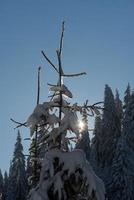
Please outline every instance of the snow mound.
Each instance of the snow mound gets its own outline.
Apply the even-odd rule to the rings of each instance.
[[[56,148],[50,150],[46,153],[44,158],[42,162],[42,166],[39,183],[37,187],[31,191],[31,196],[30,200],[48,200],[52,199],[57,200],[71,200],[72,196],[73,195],[74,195],[74,199],[87,199],[91,198],[94,200],[104,200],[105,198],[105,190],[103,182],[96,176],[88,161],[86,160],[84,152],[81,150],[75,150],[71,152],[65,152]]]

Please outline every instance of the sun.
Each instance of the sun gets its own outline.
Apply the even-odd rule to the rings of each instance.
[[[78,125],[81,132],[84,128],[85,126],[85,125],[83,121],[79,121],[79,124]]]

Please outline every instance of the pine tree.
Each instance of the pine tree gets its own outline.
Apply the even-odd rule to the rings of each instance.
[[[129,150],[129,158],[131,162],[130,161],[131,173],[132,185],[134,185],[134,159],[133,161],[134,153],[134,92],[133,92],[130,98],[129,104],[128,104],[126,112],[125,119],[124,118],[125,123],[123,124],[125,124],[124,129],[124,134],[126,134],[126,140]],[[133,194],[134,196],[134,191]]]
[[[132,174],[131,163],[129,159],[130,158],[129,154],[129,150],[127,145],[125,136],[123,135],[122,135],[119,140],[117,146],[115,155],[112,166],[112,180],[108,187],[108,191],[109,199],[112,200],[133,200],[133,189],[132,178]]]
[[[130,86],[129,83],[125,92],[124,102],[123,109],[124,109],[123,116],[123,132],[125,135],[129,133],[128,132],[130,125],[130,112],[131,112],[130,108],[130,104],[131,94]]]
[[[128,84],[125,92],[124,102],[124,106],[123,107],[125,111],[128,106],[130,100],[131,94],[131,90],[129,82]]]
[[[25,167],[25,158],[23,152],[23,146],[22,146],[20,133],[18,130],[17,140],[15,146],[15,148],[12,162],[10,167],[9,178],[8,198],[8,200],[24,200],[26,199],[27,191],[27,183]]]
[[[4,177],[4,191],[3,200],[7,200],[8,194],[8,175],[6,171],[5,170]]]
[[[13,193],[14,189],[14,187],[13,180],[14,182],[12,175],[12,161],[10,161],[9,175],[8,180],[7,194],[7,200],[11,200],[15,199],[14,192]]]
[[[131,135],[133,128],[132,129],[130,128],[133,120],[133,116],[132,116],[134,104],[134,97],[133,95],[131,96],[130,86],[128,84],[126,91],[125,90],[124,105],[124,111],[123,115],[121,114],[119,115],[124,117],[123,118],[122,122],[123,126],[123,130],[121,126],[120,125],[120,130],[122,130],[119,141],[118,141],[112,166],[112,177],[110,183],[109,181],[108,190],[108,194],[110,199],[113,200],[117,200],[121,199],[125,200],[129,199],[132,200],[134,195],[133,190],[133,183],[134,177],[132,160],[133,154],[132,156],[132,151],[130,143],[131,143],[133,147],[133,134]],[[119,121],[119,126],[121,123],[121,121]],[[116,112],[118,113],[123,113],[121,112]],[[123,117],[118,117],[120,119]]]
[[[100,153],[102,153],[101,150],[103,145],[102,140],[103,135],[102,134],[102,120],[100,116],[97,116],[95,119],[95,126],[94,128],[92,141],[91,148],[91,158],[92,164],[97,172],[98,168],[99,170],[100,165],[103,155]]]
[[[118,90],[116,88],[115,106],[116,110],[117,121],[117,125],[119,134],[120,136],[122,129],[122,124],[123,114],[123,110],[122,101],[120,99]]]
[[[125,119],[127,124],[127,133],[124,129],[124,133],[126,133],[126,136],[128,144],[131,150],[134,152],[134,92],[133,92],[130,99],[129,104],[127,108],[126,115]]]
[[[103,166],[108,165],[110,166],[112,163],[113,158],[114,156],[116,144],[120,135],[120,132],[118,127],[119,119],[118,119],[116,110],[114,96],[111,89],[107,84],[105,87],[104,105],[104,109],[102,121],[102,130],[103,134],[102,139],[103,147],[102,145],[101,153],[102,157],[101,162]]]
[[[1,169],[0,170],[0,199],[3,200],[3,191],[4,193],[3,189],[4,191],[4,186],[3,177]]]

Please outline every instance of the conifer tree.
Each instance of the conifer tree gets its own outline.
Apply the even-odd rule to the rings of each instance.
[[[10,168],[9,177],[8,197],[8,200],[24,200],[26,199],[27,191],[27,183],[25,167],[25,158],[23,152],[23,146],[22,146],[20,133],[18,130],[17,140],[15,146],[15,148],[12,161]]]
[[[131,94],[130,86],[129,83],[125,92],[124,102],[123,109],[124,109],[123,114],[123,134],[126,134],[124,135],[128,134],[128,132],[130,125],[130,112],[131,112],[130,108],[130,104]]]
[[[1,169],[0,170],[0,199],[3,200],[3,198],[4,186],[3,177]]]
[[[124,110],[126,110],[130,100],[131,94],[131,90],[129,82],[125,91],[124,102],[124,107],[123,105]]]
[[[103,138],[102,131],[102,120],[100,116],[96,116],[95,120],[95,124],[94,128],[92,141],[91,148],[91,160],[93,165],[97,172],[97,170],[98,170],[100,166],[101,160],[103,156],[101,153],[103,152],[101,151],[103,143],[101,142],[103,141],[102,136]]]
[[[9,174],[8,181],[7,194],[7,200],[11,200],[15,199],[14,194],[13,190],[14,191],[13,177],[12,174],[12,161],[10,161]]]
[[[4,191],[3,200],[7,200],[8,194],[8,175],[6,171],[5,170],[4,177]]]
[[[129,156],[128,154],[130,161],[131,177],[132,183],[130,184],[134,185],[134,159],[133,161],[134,153],[134,92],[132,92],[132,94],[130,98],[129,103],[126,110],[125,114],[124,123],[124,133],[126,136],[126,142],[128,146],[128,150],[129,154],[128,152]],[[133,194],[134,196],[134,191]]]
[[[120,136],[116,149],[112,165],[112,170],[111,168],[112,176],[108,186],[107,187],[108,191],[109,199],[113,200],[117,200],[121,199],[125,200],[129,199],[132,200],[134,195],[133,190],[133,182],[134,178],[133,167],[132,159],[130,159],[134,156],[132,154],[131,143],[133,147],[133,144],[131,142],[133,139],[133,134],[131,135],[133,128],[132,129],[130,128],[133,120],[132,113],[133,113],[134,97],[131,96],[130,85],[128,85],[126,91],[125,90],[124,105],[124,114],[122,111],[121,106],[118,106],[118,107],[121,112],[117,112],[118,114],[120,113],[120,115],[118,115],[118,119],[120,120],[118,123],[120,130],[121,135]],[[116,96],[115,105],[119,102],[118,93]],[[122,105],[120,104],[118,103],[118,105]],[[117,110],[117,106],[116,106],[116,110]],[[122,119],[123,116],[123,121]]]
[[[120,134],[118,128],[118,123],[116,109],[115,105],[114,96],[111,89],[107,84],[105,87],[104,104],[104,109],[102,121],[102,133],[103,131],[102,141],[103,145],[101,149],[101,156],[102,154],[101,162],[103,166],[108,165],[110,166],[112,163],[113,158],[114,156],[117,139],[118,138]]]
[[[130,150],[134,152],[134,92],[133,92],[130,99],[129,104],[127,108],[126,117],[125,117],[126,119],[127,127],[127,131],[126,133],[125,131],[127,140]]]
[[[110,200],[128,200],[133,200],[133,188],[132,175],[132,171],[129,153],[128,147],[126,143],[125,135],[123,134],[120,138],[117,144],[117,146],[113,162],[111,172],[112,170],[112,177],[111,182],[108,186],[108,195]]]
[[[32,186],[32,174],[33,170],[31,162],[31,160],[30,156],[29,155],[27,159],[26,163],[27,161],[26,168],[26,176],[28,184],[28,192],[29,192]]]
[[[122,124],[123,114],[123,110],[122,101],[120,99],[118,90],[116,89],[115,104],[116,112],[117,120],[117,124],[116,122],[118,130],[120,136],[122,129]]]

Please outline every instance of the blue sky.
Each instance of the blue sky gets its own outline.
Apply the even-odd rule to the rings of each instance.
[[[14,145],[17,131],[14,131],[14,125],[10,120],[11,117],[21,122],[25,121],[33,109],[36,103],[37,81],[37,70],[38,66],[42,66],[41,79],[41,102],[47,100],[48,93],[47,82],[54,83],[57,79],[53,70],[43,58],[40,52],[44,50],[49,57],[56,63],[57,62],[55,51],[58,47],[62,19],[66,22],[65,27],[63,59],[64,70],[69,73],[86,71],[88,75],[78,78],[66,80],[64,81],[74,94],[74,100],[81,104],[88,98],[90,103],[103,100],[104,87],[106,83],[110,85],[114,92],[117,87],[122,97],[128,81],[134,87],[133,79],[134,73],[134,58],[133,54],[134,50],[134,1],[130,0],[52,0],[5,0],[0,2],[0,90],[1,94],[0,107],[1,114],[0,121],[0,167],[3,171],[9,167],[9,163],[13,153]],[[29,132],[25,129],[21,129],[23,139],[29,136]],[[25,148],[28,149],[28,142],[23,142]]]

